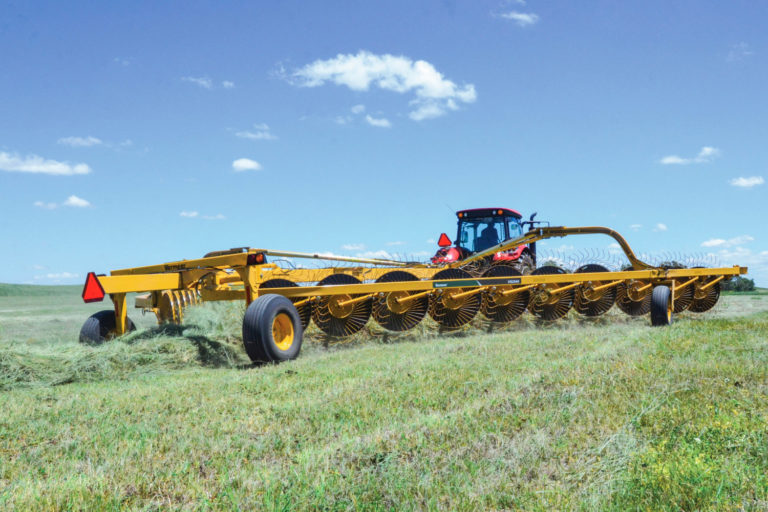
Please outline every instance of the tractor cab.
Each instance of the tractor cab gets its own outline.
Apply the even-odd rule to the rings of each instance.
[[[444,232],[440,237],[438,244],[440,248],[432,259],[432,263],[450,263],[464,259],[470,255],[484,251],[507,240],[521,236],[523,232],[522,214],[514,210],[504,208],[465,209],[456,213],[458,220],[458,229],[454,244]],[[524,257],[526,265],[535,267],[534,254],[528,246],[519,246],[510,251],[496,253],[492,258],[494,262],[507,262],[513,264]]]

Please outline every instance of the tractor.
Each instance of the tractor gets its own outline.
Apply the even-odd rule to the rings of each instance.
[[[532,214],[528,221],[522,221],[522,215],[515,210],[504,208],[484,208],[457,211],[458,225],[457,234],[454,245],[446,233],[441,234],[438,241],[439,249],[430,261],[434,264],[452,263],[463,260],[474,254],[487,250],[508,240],[522,236],[524,225],[533,226],[536,213]],[[520,245],[505,251],[497,252],[479,262],[474,273],[481,273],[491,265],[501,264],[513,267],[523,274],[529,274],[536,269],[536,242],[529,245]]]

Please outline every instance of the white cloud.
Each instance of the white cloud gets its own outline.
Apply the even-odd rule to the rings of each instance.
[[[37,275],[32,278],[36,281],[40,281],[42,280],[46,281],[59,282],[63,280],[70,280],[78,278],[79,274],[68,272],[60,272],[58,273],[49,273],[41,275]]]
[[[702,247],[717,247],[726,248],[743,245],[749,242],[754,241],[753,237],[749,235],[742,235],[740,236],[734,237],[727,240],[723,239],[715,238],[706,241],[701,244]]]
[[[213,82],[210,78],[206,77],[195,77],[187,76],[180,79],[186,82],[192,83],[201,87],[209,90],[213,88]]]
[[[631,226],[630,224],[630,229],[634,230],[632,231],[637,231],[641,229],[642,228],[642,224],[632,224]]]
[[[235,172],[239,172],[252,170],[257,171],[262,169],[262,165],[256,161],[246,158],[241,158],[233,161],[232,166]]]
[[[662,231],[666,231],[669,229],[668,228],[665,224],[661,223],[657,223],[653,231],[659,232]]]
[[[534,13],[525,13],[514,11],[509,11],[511,12],[501,14],[500,17],[514,21],[517,25],[523,27],[530,26],[536,24],[539,20],[539,16]]]
[[[716,157],[720,155],[720,150],[717,148],[705,145],[695,157],[689,158],[684,158],[677,155],[669,155],[661,158],[659,162],[664,165],[686,165],[694,163],[696,164],[701,163],[709,163]]]
[[[129,66],[130,64],[130,60],[124,58],[117,57],[113,58],[113,63],[119,64],[125,67]]]
[[[389,246],[399,246],[406,245],[406,242],[402,241],[394,241],[390,242],[387,242],[386,245]]]
[[[745,188],[750,188],[755,186],[764,184],[764,178],[761,176],[753,176],[751,177],[741,177],[730,180],[730,184],[733,186]]]
[[[749,270],[747,277],[755,279],[756,285],[763,287],[768,285],[768,250],[764,250],[758,253],[744,247],[737,246],[732,248],[722,248],[715,253],[709,253],[708,256],[720,262],[722,266],[729,266],[734,265],[747,266]]]
[[[361,244],[355,243],[351,243],[347,244],[344,244],[340,247],[344,250],[351,251],[358,251],[363,250],[365,249],[365,245],[360,243]]]
[[[126,139],[118,144],[121,147],[129,147],[133,146],[134,142],[130,139]]]
[[[81,208],[90,207],[91,203],[84,199],[78,197],[74,195],[70,195],[64,202],[63,205],[65,206]]]
[[[420,121],[434,118],[442,116],[445,112],[445,109],[440,105],[436,103],[423,103],[415,110],[409,113],[410,118],[415,121]]]
[[[100,145],[103,143],[101,139],[91,136],[83,137],[72,136],[68,137],[65,137],[58,139],[57,143],[62,145],[66,145],[72,147],[91,147],[96,145]]]
[[[361,51],[356,54],[338,54],[335,58],[315,61],[295,71],[292,76],[298,85],[306,87],[317,87],[329,82],[345,86],[355,91],[368,91],[372,85],[381,89],[401,93],[413,93],[415,97],[409,104],[415,107],[410,114],[411,118],[417,121],[445,114],[449,110],[458,110],[457,102],[472,103],[477,99],[474,84],[467,84],[461,87],[452,81],[445,78],[431,63],[421,60],[414,61],[407,57],[387,54],[378,55],[365,51]]]
[[[17,154],[11,154],[4,152],[0,152],[0,170],[11,172],[19,172],[34,173],[54,175],[74,175],[87,174],[91,172],[90,167],[86,164],[82,163],[74,164],[47,159],[36,155],[30,155],[26,157],[21,157]]]
[[[52,203],[48,203],[41,201],[35,201],[33,204],[34,206],[39,208],[44,209],[52,210],[58,208],[59,205],[56,203],[50,202]]]
[[[197,218],[207,220],[224,220],[227,218],[221,213],[214,215],[202,215],[197,211],[181,211],[179,215],[185,218]]]
[[[392,126],[389,120],[385,118],[375,118],[367,114],[365,118],[370,126],[388,128]]]
[[[348,123],[352,121],[352,117],[350,116],[338,116],[333,120],[338,124],[343,125]]]
[[[436,240],[432,238],[425,240],[425,243],[430,244],[436,244]]]
[[[270,128],[267,124],[263,123],[259,124],[254,124],[253,131],[247,130],[234,133],[237,137],[242,138],[254,140],[274,140],[278,138],[270,132]]]
[[[727,62],[733,62],[742,60],[754,54],[754,51],[752,51],[749,44],[745,42],[741,42],[731,46],[726,58]]]
[[[365,105],[359,104],[355,105],[350,109],[353,114],[360,114],[364,112],[365,110]]]
[[[224,80],[221,84],[223,88],[227,89],[231,89],[235,87],[235,86],[234,82]]]

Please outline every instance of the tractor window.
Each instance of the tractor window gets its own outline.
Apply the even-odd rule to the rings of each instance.
[[[508,218],[509,238],[516,238],[522,236],[522,227],[520,223],[520,219],[514,218]]]
[[[481,217],[472,219],[461,221],[459,227],[459,238],[458,245],[474,253],[485,250],[501,242],[506,238],[505,231],[504,220],[500,218],[488,217]]]

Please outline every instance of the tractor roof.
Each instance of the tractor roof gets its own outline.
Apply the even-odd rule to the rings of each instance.
[[[515,210],[504,208],[481,208],[477,209],[470,209],[458,211],[456,215],[460,218],[464,218],[483,217],[494,216],[522,218],[521,214]]]

